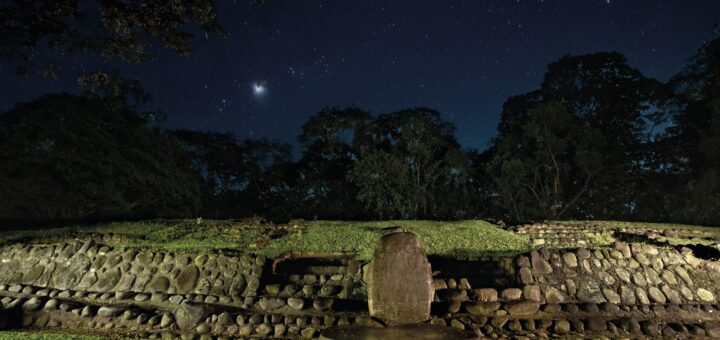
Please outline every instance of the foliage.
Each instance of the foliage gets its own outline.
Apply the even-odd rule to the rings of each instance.
[[[298,139],[304,148],[302,160],[297,164],[298,171],[302,174],[303,179],[298,190],[305,194],[300,204],[305,215],[309,216],[320,213],[325,218],[334,218],[347,219],[361,217],[362,209],[361,203],[356,199],[359,189],[356,184],[351,182],[347,175],[355,162],[367,148],[367,139],[373,119],[369,113],[353,107],[343,109],[333,108],[325,108],[316,115],[312,117],[303,125],[302,132]]]
[[[292,160],[290,145],[264,139],[239,141],[231,134],[177,130],[170,133],[179,140],[192,158],[194,167],[205,179],[203,200],[205,204],[202,213],[206,217],[217,218],[236,216],[249,216],[255,213],[273,215],[270,210],[283,204],[282,200],[287,196],[287,186],[282,182],[286,177],[283,168]]]
[[[184,217],[197,213],[213,219],[259,215],[277,222],[299,217],[309,219],[462,219],[486,217],[514,222],[549,219],[617,219],[678,222],[720,226],[720,48],[720,37],[705,43],[681,72],[666,84],[646,77],[617,53],[598,53],[563,57],[549,64],[542,83],[536,90],[509,98],[503,105],[497,136],[486,151],[462,150],[455,137],[455,127],[432,108],[417,108],[376,115],[355,107],[323,109],[305,123],[299,138],[303,154],[293,158],[290,145],[262,139],[241,140],[231,134],[179,130],[163,134],[156,128],[164,115],[160,112],[139,112],[138,108],[150,98],[137,83],[99,72],[81,77],[80,85],[88,91],[84,98],[65,95],[48,96],[0,116],[0,176],[0,216],[26,219]],[[42,1],[28,3],[12,1],[7,6],[43,5]]]
[[[668,136],[668,143],[677,146],[669,150],[668,165],[672,167],[676,193],[670,204],[674,208],[668,218],[674,221],[686,221],[691,223],[720,224],[720,149],[720,77],[720,36],[705,44],[691,60],[686,69],[669,82],[677,92],[677,97],[673,98],[681,108],[674,116],[675,123]]]
[[[438,111],[424,108],[417,108],[379,116],[370,129],[372,133],[368,138],[371,151],[365,152],[354,165],[349,175],[351,181],[359,187],[358,199],[365,204],[371,216],[382,218],[457,218],[458,214],[462,215],[464,206],[470,202],[462,199],[467,197],[468,171],[467,160],[454,136],[454,125],[441,119]],[[458,198],[458,202],[445,195],[451,192]]]
[[[108,102],[98,97],[79,97],[62,94],[46,96],[34,102],[18,104],[14,110],[0,115],[0,179],[0,217],[9,218],[49,220],[68,219],[141,218],[171,216],[190,216],[196,213],[200,203],[197,176],[191,169],[189,162],[176,143],[151,127],[132,110],[107,105]]]
[[[38,56],[47,55],[47,51],[55,51],[61,54],[80,52],[97,54],[105,59],[117,57],[129,62],[137,63],[153,58],[153,41],[159,42],[166,48],[181,55],[189,55],[190,46],[194,33],[187,26],[198,25],[206,34],[213,33],[224,34],[216,21],[216,15],[211,0],[137,1],[92,1],[66,0],[8,0],[0,4],[0,56],[26,65]],[[55,76],[59,65],[50,59],[48,66],[40,70],[44,73]],[[18,72],[25,72],[24,65]]]
[[[493,150],[494,157],[486,164],[489,174],[493,177],[498,193],[500,203],[510,210],[515,220],[526,218],[559,218],[573,208],[580,197],[587,192],[589,184],[596,175],[599,164],[597,155],[600,151],[594,143],[594,136],[577,118],[570,115],[565,106],[556,101],[541,105],[529,115],[526,122],[517,129],[510,131],[497,140]]]
[[[580,217],[612,217],[632,215],[637,204],[636,192],[647,161],[644,152],[650,137],[643,133],[651,126],[662,123],[664,116],[650,109],[657,106],[664,93],[662,84],[643,76],[639,71],[628,66],[624,57],[616,53],[596,53],[580,56],[564,57],[550,65],[539,90],[509,99],[504,106],[498,135],[492,148],[487,151],[486,175],[494,179],[494,186],[487,194],[499,196],[502,206],[496,209],[507,218],[519,220],[557,218],[561,216]]]

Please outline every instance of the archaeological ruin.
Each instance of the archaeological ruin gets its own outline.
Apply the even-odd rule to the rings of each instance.
[[[593,244],[596,225],[571,226],[538,224],[510,227],[516,233],[529,234],[535,246],[530,252],[513,256],[491,256],[476,258],[452,258],[426,257],[421,243],[411,232],[390,232],[381,239],[373,261],[360,261],[351,254],[291,254],[275,259],[258,256],[208,253],[194,254],[174,253],[107,246],[107,234],[83,238],[49,238],[6,244],[0,250],[0,329],[43,329],[116,336],[195,339],[227,338],[338,339],[353,334],[363,334],[363,339],[414,337],[412,329],[441,338],[533,338],[541,336],[595,336],[637,338],[720,337],[719,296],[720,265],[710,247],[669,244],[665,238],[680,236],[705,240],[712,235],[680,230],[609,230],[619,241],[607,247]]]

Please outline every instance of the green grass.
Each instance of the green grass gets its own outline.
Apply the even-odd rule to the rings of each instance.
[[[491,255],[522,253],[529,249],[529,239],[525,236],[516,234],[484,221],[475,220],[446,222],[436,221],[402,221],[353,222],[347,221],[316,221],[308,224],[307,228],[300,233],[291,234],[287,237],[273,240],[261,251],[270,258],[286,252],[295,251],[318,252],[346,252],[355,253],[361,259],[367,259],[371,257],[378,240],[384,233],[383,228],[391,226],[399,226],[418,235],[429,255],[464,258]]]
[[[204,252],[237,254],[256,254],[274,258],[284,253],[299,252],[322,254],[345,253],[355,254],[359,259],[366,260],[371,257],[378,240],[385,232],[384,227],[399,226],[417,234],[422,241],[428,255],[458,258],[468,258],[488,256],[509,256],[530,251],[532,247],[528,235],[516,234],[491,223],[477,220],[457,221],[309,221],[301,222],[299,228],[286,228],[270,225],[260,225],[250,220],[233,221],[193,220],[154,220],[148,221],[107,223],[98,225],[16,231],[0,233],[0,245],[16,242],[37,241],[49,236],[82,237],[87,234],[116,234],[114,238],[102,242],[112,246],[186,253],[199,253]],[[613,229],[626,228],[667,229],[694,229],[711,232],[720,236],[720,230],[709,227],[669,224],[611,221],[553,221],[567,226],[593,224]],[[610,245],[616,240],[609,234],[591,235],[596,245]],[[670,240],[675,244],[704,243],[715,244],[711,241],[678,239]]]
[[[61,332],[39,331],[0,331],[0,340],[69,340],[67,339],[76,340],[99,340],[104,339],[103,337],[91,335],[81,335]]]
[[[384,232],[382,228],[390,226],[400,226],[417,234],[421,239],[429,255],[448,257],[479,257],[489,255],[512,254],[524,252],[530,249],[528,237],[516,234],[484,221],[475,220],[446,222],[438,221],[387,221],[365,222],[343,221],[319,221],[303,222],[302,227],[290,232],[281,232],[280,228],[273,226],[258,226],[235,221],[209,221],[183,220],[179,221],[156,221],[122,222],[90,226],[80,226],[41,230],[29,230],[14,232],[6,232],[0,240],[5,244],[44,236],[74,235],[81,236],[87,233],[113,233],[123,236],[106,242],[111,246],[139,248],[191,253],[198,252],[217,252],[250,253],[274,257],[287,252],[346,253],[356,254],[360,259],[370,259],[379,238]]]

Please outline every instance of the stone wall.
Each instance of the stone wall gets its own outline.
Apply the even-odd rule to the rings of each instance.
[[[333,265],[320,265],[304,267],[299,271],[272,273],[272,264],[261,256],[232,256],[213,254],[179,254],[113,248],[90,240],[84,241],[76,240],[56,244],[12,245],[0,248],[0,327],[34,327],[97,331],[150,336],[165,334],[190,337],[208,334],[264,337],[271,336],[295,338],[317,336],[320,330],[334,325],[371,323],[371,319],[362,313],[362,304],[348,299],[364,291],[358,282],[360,265],[355,261],[344,259]]]
[[[238,258],[221,255],[195,255],[116,249],[89,240],[47,245],[15,245],[3,248],[0,254],[0,283],[9,284],[20,283],[37,287],[90,292],[99,294],[118,291],[129,291],[137,293],[164,293],[170,295],[192,294],[194,299],[218,300],[223,297],[223,303],[241,305],[244,298],[256,296],[265,261],[264,257],[255,257],[245,256]]]
[[[615,230],[603,226],[591,225],[586,225],[581,228],[559,224],[538,223],[518,226],[513,228],[517,233],[528,235],[533,245],[537,247],[554,247],[559,248],[566,247],[570,248],[583,247],[593,247],[601,245],[601,235],[612,235]]]
[[[682,253],[672,248],[660,250],[653,245],[616,243],[615,247],[591,250],[581,248],[576,251],[568,252],[534,251],[528,256],[523,256],[518,259],[520,283],[524,285],[537,285],[548,303],[563,303],[567,302],[588,303],[597,303],[608,302],[628,305],[658,303],[663,304],[667,302],[678,304],[698,302],[713,303],[718,293],[716,282],[720,279],[716,263],[704,261],[697,258],[689,251]]]
[[[508,332],[514,334],[608,334],[632,336],[671,336],[684,334],[688,336],[720,336],[720,330],[716,314],[720,265],[714,261],[708,261],[695,257],[689,249],[664,248],[646,244],[628,244],[617,242],[614,247],[590,250],[583,248],[572,251],[565,251],[541,249],[515,258],[516,282],[505,288],[482,287],[465,278],[458,280],[435,279],[436,307],[432,323],[466,329],[474,329],[486,335]]]
[[[93,237],[87,240],[68,239],[46,240],[50,243],[16,244],[0,247],[0,327],[32,327],[76,330],[146,337],[168,336],[190,338],[203,337],[312,338],[328,327],[343,325],[383,326],[382,322],[368,316],[367,293],[362,277],[365,265],[350,256],[292,258],[275,264],[260,256],[237,256],[218,254],[185,254],[113,248],[103,244],[104,237]],[[717,313],[720,276],[720,262],[697,258],[689,248],[661,247],[645,243],[618,243],[610,247],[559,250],[541,249],[515,257],[482,258],[475,261],[431,258],[434,294],[429,323],[464,329],[489,337],[554,335],[579,336],[602,335],[637,337],[720,337],[720,320]]]

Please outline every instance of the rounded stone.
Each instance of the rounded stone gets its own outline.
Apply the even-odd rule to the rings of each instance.
[[[167,277],[160,275],[158,275],[149,283],[146,289],[150,292],[167,292],[168,289],[170,285],[170,283]]]
[[[616,280],[615,278],[606,272],[602,271],[597,274],[602,283],[606,286],[611,286],[615,284]]]
[[[114,317],[119,315],[123,313],[125,309],[118,307],[103,306],[98,309],[97,314],[100,317]]]
[[[642,287],[647,286],[647,282],[643,274],[637,271],[633,273],[632,278],[632,282],[636,285]]]
[[[627,283],[630,283],[631,281],[631,276],[629,272],[626,269],[622,268],[617,268],[614,270],[619,279]]]
[[[667,300],[665,296],[662,292],[661,290],[656,287],[650,287],[648,290],[648,294],[651,300],[654,302],[662,304],[666,303]]]
[[[619,294],[613,290],[609,288],[604,288],[603,290],[603,294],[607,301],[613,304],[619,304],[622,302]]]
[[[205,334],[210,332],[211,329],[209,325],[205,323],[199,324],[196,328],[197,333],[201,334]]]
[[[266,297],[262,297],[258,303],[260,308],[264,310],[270,310],[279,308],[285,305],[285,301],[283,299],[277,298]]]
[[[498,297],[498,291],[492,288],[479,288],[481,289],[476,289],[475,292],[478,298],[478,301],[483,302],[492,302],[497,301]]]
[[[191,304],[187,303],[182,303],[179,307],[174,310],[173,314],[177,325],[181,330],[186,331],[191,329],[196,326],[199,321],[205,318],[208,313],[207,310],[200,305]]]
[[[579,302],[588,303],[601,303],[606,301],[598,284],[593,280],[589,278],[584,277],[578,279],[577,290],[577,298]]]
[[[563,303],[565,302],[565,298],[564,294],[554,287],[550,286],[548,286],[546,290],[545,296],[547,303],[554,304],[558,304]]]
[[[313,300],[313,308],[319,311],[323,311],[331,309],[333,304],[334,300],[330,298],[317,298]]]
[[[254,329],[253,325],[249,324],[244,324],[246,325],[241,326],[238,331],[238,335],[242,337],[247,337],[251,335]]]
[[[518,300],[521,298],[522,294],[522,290],[518,288],[506,288],[508,289],[504,289],[501,293],[501,298],[505,300]]]
[[[706,302],[712,302],[715,300],[714,296],[711,292],[707,290],[702,288],[698,288],[696,291],[696,294],[701,301]]]
[[[677,292],[673,289],[666,285],[661,289],[664,294],[667,298],[667,299],[670,303],[678,305],[682,303],[682,300]]]
[[[523,287],[523,298],[527,300],[539,302],[543,301],[542,300],[542,295],[539,286],[532,285],[528,285],[528,286]],[[561,303],[559,302],[554,302],[557,303]]]
[[[292,297],[294,298],[288,298],[287,303],[291,308],[298,310],[302,310],[304,306],[304,299],[300,298],[296,298]]]
[[[570,332],[570,325],[569,321],[565,320],[558,320],[555,322],[554,331],[557,333],[563,335],[561,334],[566,334]]]
[[[199,271],[198,267],[194,265],[190,265],[182,268],[179,274],[174,281],[174,285],[178,294],[186,294],[190,292],[194,289],[199,275]]]
[[[42,299],[37,297],[33,297],[29,299],[23,304],[22,309],[26,311],[31,312],[35,311],[39,309],[43,306],[43,300],[40,300]]]
[[[651,304],[650,303],[650,301],[645,290],[643,288],[639,287],[637,287],[635,292],[638,300],[640,304],[645,305]]]
[[[168,313],[164,313],[160,322],[160,327],[164,328],[170,326],[174,321],[174,319],[172,315]]]
[[[636,302],[636,298],[632,288],[624,285],[620,287],[620,293],[621,299],[623,304],[630,305],[634,305]]]
[[[673,285],[677,284],[677,280],[674,274],[671,272],[667,270],[663,270],[661,274],[661,276],[665,283],[672,285]]]
[[[574,253],[568,252],[563,254],[563,259],[566,265],[572,268],[573,268],[577,267],[578,263],[577,264],[577,259]]]

